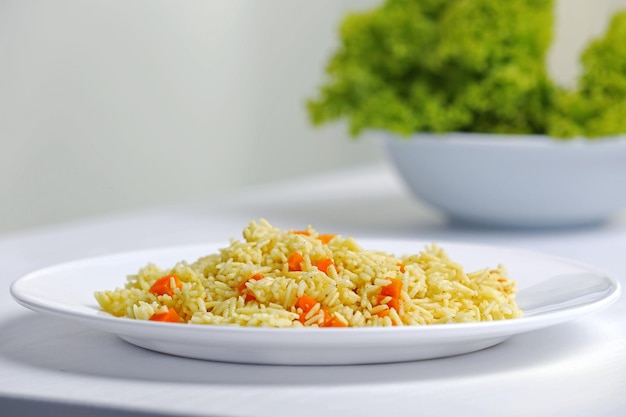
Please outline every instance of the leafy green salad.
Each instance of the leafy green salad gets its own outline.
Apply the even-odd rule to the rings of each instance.
[[[626,132],[626,12],[616,13],[605,34],[588,45],[581,56],[582,72],[575,89],[569,90],[559,86],[548,76],[546,62],[554,31],[554,5],[552,0],[387,0],[374,10],[348,14],[340,27],[340,44],[326,67],[327,78],[315,97],[306,102],[309,115],[315,126],[339,119],[348,119],[350,133],[356,137],[365,130],[383,130],[407,136],[417,132],[472,132],[526,134],[544,134],[561,138],[610,136]]]

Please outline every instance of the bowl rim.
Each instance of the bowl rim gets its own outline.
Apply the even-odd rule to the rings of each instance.
[[[626,149],[626,134],[591,138],[579,137],[566,139],[556,138],[551,136],[538,134],[507,134],[491,133],[457,132],[435,133],[431,132],[417,133],[406,136],[384,131],[371,131],[366,134],[373,138],[384,138],[385,142],[396,145],[427,144],[440,144],[453,145],[507,147],[513,146],[520,147],[549,148],[583,148],[587,149],[592,148],[617,147]]]

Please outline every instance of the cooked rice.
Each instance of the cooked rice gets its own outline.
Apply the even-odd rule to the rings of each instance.
[[[189,264],[183,260],[170,269],[161,269],[153,264],[147,265],[136,274],[128,276],[125,287],[109,291],[96,292],[95,297],[103,309],[112,315],[146,320],[171,308],[175,309],[182,321],[197,324],[228,324],[246,326],[295,327],[325,325],[325,315],[334,317],[339,324],[356,327],[367,326],[415,325],[498,320],[520,317],[522,313],[515,303],[515,282],[508,278],[504,265],[468,273],[435,244],[425,247],[420,253],[399,257],[381,252],[362,249],[355,240],[337,235],[325,244],[318,232],[309,225],[305,233],[275,228],[265,220],[249,223],[243,231],[243,240],[232,240],[229,246]],[[183,287],[174,289],[173,295],[156,295],[150,292],[151,285],[159,278],[171,274],[177,275]],[[402,280],[402,288],[399,303],[392,307],[392,297],[380,295],[384,288],[391,283],[391,279]],[[304,293],[319,303],[307,312],[296,306],[297,301]],[[293,252],[302,255],[302,271],[290,271],[288,259]],[[333,262],[324,272],[316,267],[323,258]],[[263,274],[261,279],[249,279],[256,274]]]

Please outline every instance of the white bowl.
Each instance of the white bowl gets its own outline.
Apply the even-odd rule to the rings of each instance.
[[[397,170],[418,199],[442,211],[454,220],[485,225],[516,227],[558,227],[598,223],[626,208],[626,136],[589,140],[585,139],[561,140],[539,135],[505,135],[453,133],[444,135],[421,134],[408,138],[386,136],[385,142],[386,149]]]

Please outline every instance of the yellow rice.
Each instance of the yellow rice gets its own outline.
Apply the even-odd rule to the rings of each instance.
[[[316,230],[309,226],[305,234],[276,228],[264,220],[252,221],[243,231],[243,240],[232,240],[229,246],[189,264],[183,260],[170,269],[162,269],[150,263],[136,274],[128,276],[124,288],[96,292],[94,296],[104,311],[116,316],[146,320],[171,308],[175,309],[182,321],[197,324],[226,324],[247,326],[289,327],[318,326],[324,323],[324,311],[346,326],[368,326],[415,325],[498,320],[520,317],[522,313],[515,303],[515,282],[508,278],[504,265],[469,272],[448,257],[443,249],[434,244],[426,246],[420,253],[400,256],[364,249],[352,238],[343,238],[338,234],[325,244]],[[157,279],[168,274],[175,274],[182,283],[182,288],[175,288],[173,295],[155,295],[148,290]],[[390,283],[392,278],[403,281],[399,309],[389,307],[390,297],[381,296],[382,289]],[[295,251],[303,257],[302,271],[289,271],[288,258]],[[305,312],[295,304],[304,293],[319,303]],[[315,266],[321,259],[331,259],[333,264],[324,273]],[[248,301],[239,289],[245,284]],[[250,279],[254,274],[263,274],[263,279]]]

